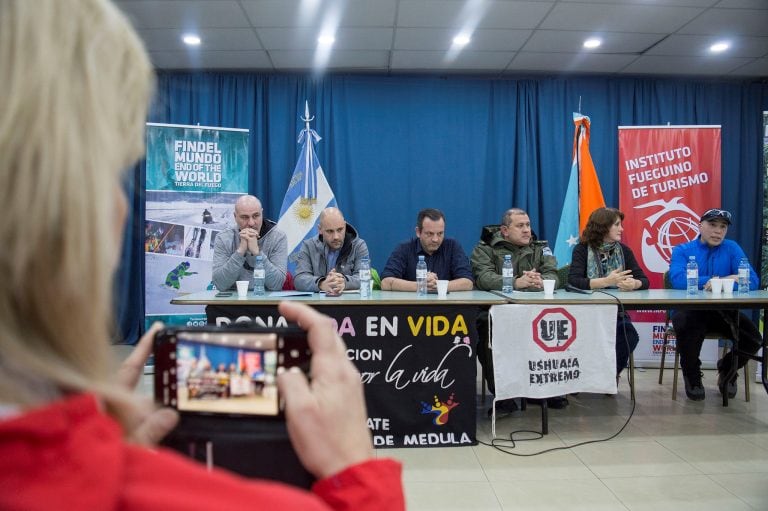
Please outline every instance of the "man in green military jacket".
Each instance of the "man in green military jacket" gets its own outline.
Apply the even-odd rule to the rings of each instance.
[[[471,264],[476,286],[480,289],[486,291],[502,289],[502,267],[505,255],[511,255],[514,272],[513,288],[517,291],[543,291],[543,279],[558,279],[557,262],[546,241],[535,240],[528,215],[523,209],[511,208],[504,213],[500,225],[492,225],[483,227],[480,240],[473,250],[471,257]],[[493,393],[495,389],[493,371],[492,353],[488,345],[488,323],[487,314],[481,314],[478,318],[478,358],[484,369],[489,390]],[[497,401],[497,411],[508,412],[517,408],[513,400]],[[548,398],[548,406],[554,408],[562,408],[568,405],[566,397]],[[564,283],[558,282],[556,287],[561,287]]]
[[[511,255],[514,271],[514,289],[522,291],[542,291],[544,278],[557,280],[557,262],[546,242],[535,240],[527,213],[523,209],[511,208],[504,213],[501,225],[485,226],[481,235],[481,239],[472,252],[471,263],[476,285],[480,290],[502,290],[502,266],[505,255]]]

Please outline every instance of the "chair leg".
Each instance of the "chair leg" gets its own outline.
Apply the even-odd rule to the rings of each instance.
[[[663,342],[661,358],[659,372],[658,384],[662,384],[664,370],[665,368],[665,363],[666,351],[668,343],[668,333],[665,327],[665,332],[663,336]]]
[[[672,400],[677,400],[678,373],[679,365],[679,354],[676,350],[675,353],[674,367],[673,376]]]
[[[749,360],[746,365],[742,369],[744,372],[744,383],[745,401],[750,403],[750,382],[749,373],[750,375],[749,366]],[[723,346],[721,353],[721,359],[727,354],[727,346]]]
[[[634,371],[635,367],[633,353],[630,353],[629,358],[629,381],[631,392],[631,398],[634,402],[635,398],[635,384]]]
[[[750,401],[750,364],[748,361],[747,364],[743,367],[745,380],[744,382],[745,394],[745,401],[748,402]]]
[[[481,364],[481,402],[484,406],[486,399],[486,388],[485,369],[484,365]]]

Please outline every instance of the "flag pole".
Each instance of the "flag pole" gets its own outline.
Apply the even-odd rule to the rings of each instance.
[[[305,110],[304,117],[300,118],[305,122],[304,136],[307,149],[305,153],[305,169],[312,169],[313,153],[313,144],[311,140],[311,132],[310,123],[314,118],[314,116],[310,117],[308,105],[308,101],[305,99]],[[310,197],[310,188],[312,185],[313,181],[308,174],[304,182],[304,197]]]

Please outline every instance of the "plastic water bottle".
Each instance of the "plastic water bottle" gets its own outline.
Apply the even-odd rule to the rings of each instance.
[[[687,264],[686,270],[687,280],[687,295],[694,296],[698,294],[698,266],[696,262],[695,256],[689,256],[689,260]]]
[[[742,258],[739,265],[738,272],[738,294],[749,294],[750,270],[749,263],[747,258]]]
[[[416,268],[417,296],[427,296],[427,267],[424,256],[420,254]]]
[[[513,291],[514,272],[511,257],[511,255],[505,255],[502,270],[502,293],[512,293]]]
[[[265,268],[263,256],[260,253],[256,258],[253,274],[254,284],[254,295],[259,296],[265,296]]]
[[[360,262],[359,276],[360,288],[360,298],[370,298],[371,294],[371,282],[370,261],[368,257],[363,257]]]

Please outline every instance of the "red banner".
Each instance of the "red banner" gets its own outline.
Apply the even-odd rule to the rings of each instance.
[[[659,126],[655,127],[619,127],[619,206],[625,215],[623,240],[631,247],[655,288],[663,287],[663,273],[667,271],[673,247],[693,239],[698,235],[700,214],[707,209],[720,206],[721,180],[721,139],[719,126]]]
[[[693,239],[699,234],[700,216],[704,210],[721,206],[721,139],[719,126],[656,126],[652,127],[619,127],[619,207],[625,213],[623,240],[632,249],[654,288],[663,288],[663,275],[668,269],[672,250],[675,246]],[[633,311],[631,315],[640,334],[640,344],[635,351],[635,362],[659,362],[664,330],[664,313],[657,311]],[[706,366],[717,358],[716,346],[712,344],[714,351],[708,350],[700,355]],[[668,364],[674,359],[674,339],[668,347]]]

